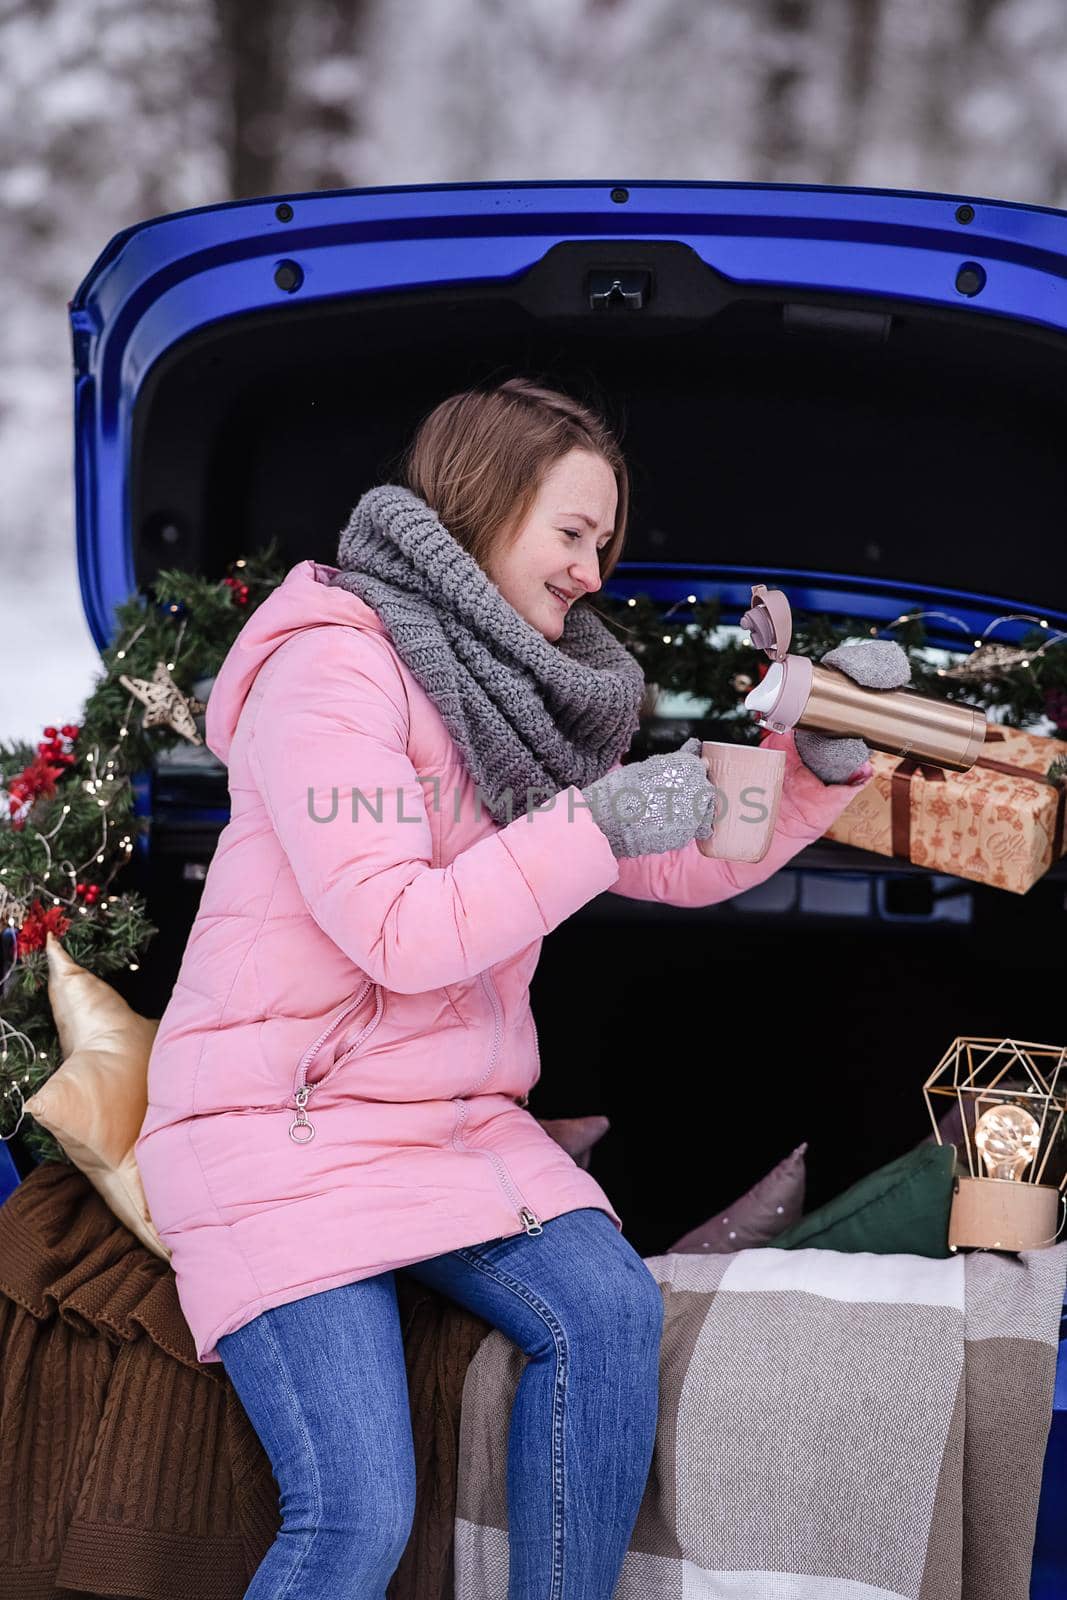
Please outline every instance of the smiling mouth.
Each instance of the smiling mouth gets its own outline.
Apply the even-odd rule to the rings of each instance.
[[[547,584],[545,586],[549,593],[553,595],[564,610],[568,609],[571,602],[563,599],[561,595],[551,586]]]

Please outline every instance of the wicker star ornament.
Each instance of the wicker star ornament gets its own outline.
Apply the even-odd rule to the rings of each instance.
[[[158,661],[155,666],[152,680],[130,678],[122,673],[119,680],[146,708],[142,720],[145,728],[164,725],[196,745],[202,745],[202,741],[196,729],[194,718],[206,709],[206,703],[183,694],[172,678],[164,662]]]

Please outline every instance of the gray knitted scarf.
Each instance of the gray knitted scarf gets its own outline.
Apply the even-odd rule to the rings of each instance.
[[[572,784],[581,787],[604,775],[626,752],[637,729],[645,683],[641,666],[583,601],[576,601],[567,613],[559,642],[550,642],[518,613],[475,559],[457,542],[422,498],[402,486],[381,485],[362,495],[340,537],[334,586],[344,587],[364,600],[382,619],[400,656],[437,707],[492,815],[511,818]]]

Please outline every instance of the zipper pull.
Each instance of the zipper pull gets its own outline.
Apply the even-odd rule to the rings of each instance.
[[[294,1121],[289,1125],[289,1137],[298,1144],[308,1144],[315,1134],[315,1130],[306,1115],[306,1109],[307,1100],[314,1085],[305,1085],[296,1091],[297,1115]],[[307,1129],[306,1134],[296,1132],[297,1129]]]
[[[519,1213],[523,1226],[524,1231],[530,1236],[540,1235],[544,1229],[533,1212],[524,1206]]]

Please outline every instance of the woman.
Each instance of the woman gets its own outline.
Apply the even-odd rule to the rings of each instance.
[[[206,743],[228,766],[232,804],[149,1066],[149,1109],[136,1149],[153,1220],[171,1251],[180,1300],[202,1361],[222,1361],[269,1456],[281,1491],[282,1527],[247,1591],[249,1597],[382,1596],[404,1550],[414,1511],[414,1454],[393,1271],[406,1270],[499,1327],[529,1358],[513,1405],[507,1466],[510,1600],[607,1600],[615,1588],[649,1472],[656,1426],[662,1297],[602,1188],[523,1109],[541,1071],[528,991],[543,936],[603,890],[682,906],[712,904],[763,880],[827,827],[853,797],[849,784],[826,785],[802,764],[789,735],[764,739],[788,750],[785,791],[772,850],[757,866],[707,859],[693,842],[711,831],[713,791],[695,739],[674,754],[624,766],[645,687],[639,665],[583,601],[598,590],[620,555],[627,519],[627,466],[605,422],[566,396],[517,379],[447,399],[418,428],[399,483],[365,493],[342,535],[336,568],[303,560],[249,619],[223,664],[207,705]]]

